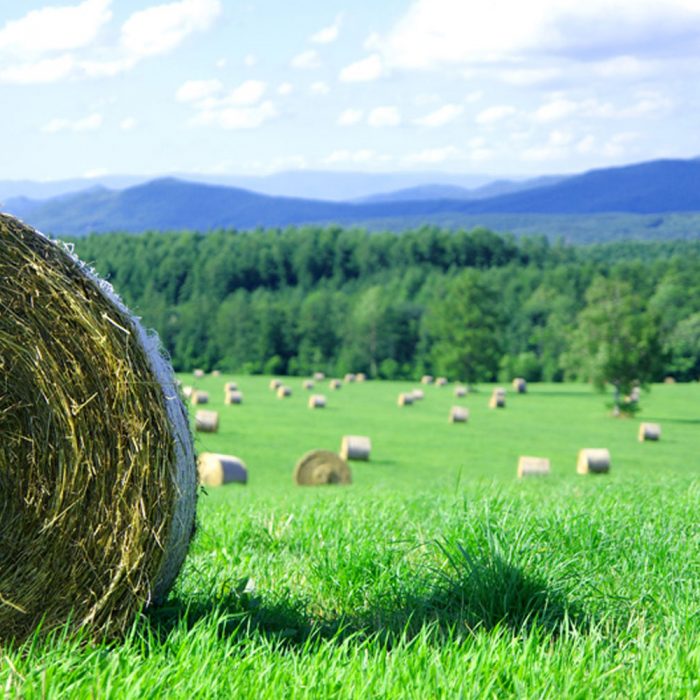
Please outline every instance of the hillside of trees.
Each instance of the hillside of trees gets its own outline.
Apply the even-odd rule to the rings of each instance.
[[[314,226],[249,232],[109,234],[74,240],[76,252],[110,282],[146,325],[157,330],[178,371],[198,367],[246,373],[307,374],[317,369],[332,374],[361,370],[374,377],[407,378],[443,373],[456,380],[483,381],[522,375],[529,380],[589,379],[577,351],[585,341],[581,332],[591,333],[591,306],[604,299],[631,316],[647,347],[649,376],[658,380],[670,374],[680,381],[700,378],[700,241],[632,242],[576,247],[538,237],[516,239],[481,229],[453,232],[428,227],[399,234]],[[605,324],[607,315],[593,323]]]

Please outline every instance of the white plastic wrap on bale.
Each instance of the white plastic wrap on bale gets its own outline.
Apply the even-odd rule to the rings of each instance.
[[[404,393],[399,394],[397,401],[397,405],[401,407],[406,406],[413,405],[414,401],[412,393]]]
[[[545,476],[550,474],[550,461],[548,458],[525,456],[519,457],[517,472],[518,477],[522,478],[534,476]]]
[[[212,453],[201,453],[198,459],[198,466],[199,480],[202,485],[206,487],[216,487],[231,483],[235,483],[246,484],[248,480],[248,471],[244,462],[237,456]]]
[[[371,447],[371,442],[370,438],[366,436],[349,435],[342,438],[341,445],[340,455],[344,460],[367,461],[370,459]]]
[[[314,394],[309,397],[308,403],[308,407],[312,409],[326,408],[326,396],[318,394]]]
[[[577,462],[577,472],[580,474],[601,473],[605,473],[609,472],[611,464],[610,451],[605,448],[584,448],[579,451]]]
[[[197,432],[204,432],[211,433],[218,432],[219,426],[219,415],[217,411],[202,410],[198,410],[195,415],[195,428]]]
[[[660,440],[661,434],[661,426],[657,423],[650,423],[646,422],[640,424],[638,434],[638,439],[640,442],[649,441],[656,441]]]
[[[469,417],[469,413],[467,408],[459,406],[453,406],[450,411],[449,418],[449,423],[466,423]]]

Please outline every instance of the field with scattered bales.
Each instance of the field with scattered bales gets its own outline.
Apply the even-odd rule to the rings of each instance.
[[[281,399],[269,387],[271,376],[180,376],[182,384],[209,393],[206,409],[219,412],[218,433],[196,433],[197,451],[235,455],[247,466],[248,481],[203,489],[199,495],[197,532],[183,571],[166,605],[146,612],[120,642],[95,644],[57,632],[4,651],[0,663],[0,687],[7,697],[404,697],[697,697],[700,693],[700,383],[655,385],[641,396],[641,412],[634,418],[612,418],[605,397],[583,384],[529,384],[524,395],[507,385],[505,408],[488,408],[494,385],[480,384],[463,397],[454,397],[455,386],[381,381],[344,383],[334,391],[326,379],[305,390],[302,378],[280,378],[292,391]],[[368,436],[372,442],[369,461],[349,461],[353,484],[300,487],[292,481],[296,461],[311,449],[338,452],[345,435]],[[577,455],[581,448],[608,448],[611,465],[607,473],[577,475]],[[549,458],[549,475],[517,479],[520,456]],[[655,422],[662,428],[659,441],[638,441],[639,422]],[[241,403],[224,404],[224,383],[236,381]],[[398,395],[422,388],[424,399],[399,407]],[[467,422],[448,422],[453,405],[468,408]],[[326,396],[325,408],[307,408],[310,393]]]

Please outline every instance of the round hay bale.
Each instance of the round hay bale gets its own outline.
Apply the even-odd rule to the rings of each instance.
[[[109,287],[65,249],[10,216],[0,216],[0,468],[0,641],[25,639],[41,624],[42,633],[67,624],[70,631],[85,627],[93,638],[118,635],[128,628],[141,608],[164,599],[186,556],[194,525],[196,498],[196,465],[188,419],[169,364],[162,356],[157,338],[148,334]]]
[[[600,473],[605,473],[609,472],[611,463],[610,454],[609,450],[604,448],[587,448],[579,450],[577,464],[577,471],[579,474]]]
[[[191,399],[194,390],[192,386],[187,385],[182,387],[182,393],[185,399]]]
[[[635,403],[640,401],[641,395],[641,391],[640,387],[636,386],[632,388],[632,390],[627,398],[628,402],[632,402]]]
[[[422,401],[424,398],[424,391],[421,389],[413,389],[410,393],[414,401]]]
[[[325,378],[325,374],[322,372],[318,371],[313,373],[313,379],[316,381],[323,381]]]
[[[234,391],[238,390],[238,384],[234,381],[229,381],[231,382],[226,382],[224,386],[224,390],[225,392]]]
[[[350,484],[352,480],[350,469],[346,461],[334,452],[323,450],[315,450],[305,454],[296,464],[293,476],[296,484],[305,486],[316,485]]]
[[[329,383],[329,388],[332,390],[340,390],[342,387],[342,383],[337,379],[331,379]]]
[[[448,422],[453,423],[467,423],[469,416],[469,412],[467,408],[459,406],[453,406],[450,411]]]
[[[193,373],[194,378],[200,379],[204,377],[206,375],[205,374],[204,370],[200,369],[195,369]]]
[[[220,370],[214,370],[211,372],[211,376],[215,378],[217,378],[221,376],[221,374]]]
[[[225,405],[238,405],[242,404],[243,400],[243,395],[241,391],[235,390],[231,390],[226,392],[225,397]]]
[[[521,394],[525,394],[527,391],[527,381],[523,378],[514,378],[512,381],[512,386],[515,392]]]
[[[421,379],[421,383],[425,385],[429,385],[433,383],[433,376],[429,375],[423,375]]]
[[[411,405],[415,402],[411,393],[404,393],[399,394],[397,401],[397,405],[401,407]]]
[[[490,398],[489,403],[489,408],[505,408],[506,402],[505,404],[506,393],[504,388],[499,387],[494,389]]]
[[[244,462],[239,458],[235,456],[211,453],[203,453],[199,455],[197,463],[200,484],[207,487],[215,487],[224,485],[230,483],[235,483],[246,484],[248,480],[248,471]]]
[[[309,397],[308,403],[308,407],[312,409],[322,408],[326,408],[326,396],[318,394],[314,394]]]
[[[278,387],[276,394],[278,399],[283,399],[287,397],[291,396],[292,392],[290,387],[283,385]]]
[[[313,390],[314,386],[315,386],[314,381],[310,380],[305,380],[302,385],[304,390]]]
[[[448,382],[447,378],[443,377],[438,377],[435,381],[435,385],[441,387],[445,386],[449,383]]]
[[[277,379],[272,379],[269,384],[269,386],[270,390],[277,391],[282,385],[282,384],[281,380]]]
[[[676,379],[672,376],[668,376],[664,378],[664,384],[674,384],[676,383]]]
[[[191,395],[190,399],[193,406],[200,405],[209,404],[209,396],[208,392],[203,391],[199,390],[194,390]]]
[[[638,434],[638,439],[640,442],[649,441],[656,441],[660,440],[661,434],[661,426],[656,423],[649,423],[645,422],[640,424]]]
[[[545,476],[550,474],[550,460],[547,458],[524,456],[519,456],[517,471],[518,478],[524,478],[534,476]]]
[[[464,386],[456,386],[454,390],[454,396],[457,398],[462,398],[466,396],[468,392],[466,387]]]
[[[355,379],[356,382],[361,383],[366,381],[366,374],[364,373],[357,373]]]
[[[348,435],[342,438],[341,445],[340,455],[344,460],[365,461],[369,461],[371,449],[371,441],[369,437],[363,436]]]
[[[203,410],[198,410],[195,415],[195,430],[198,432],[202,432],[213,433],[218,432],[219,426],[219,415],[217,411]]]
[[[344,382],[347,383],[351,383],[355,382],[357,376],[353,373],[346,373],[344,377]]]

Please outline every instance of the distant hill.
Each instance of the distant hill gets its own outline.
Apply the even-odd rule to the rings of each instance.
[[[700,212],[700,160],[663,160],[622,167],[596,170],[515,192],[477,199],[450,198],[443,195],[436,198],[350,203],[262,195],[243,189],[187,182],[171,178],[160,179],[122,190],[97,189],[43,201],[9,200],[4,208],[49,234],[81,236],[90,232],[188,229],[202,231],[223,227],[246,229],[314,223],[365,224],[390,222],[392,228],[429,223],[461,225],[494,215],[548,216],[604,214],[631,214],[638,215]],[[567,235],[563,229],[551,235]]]

